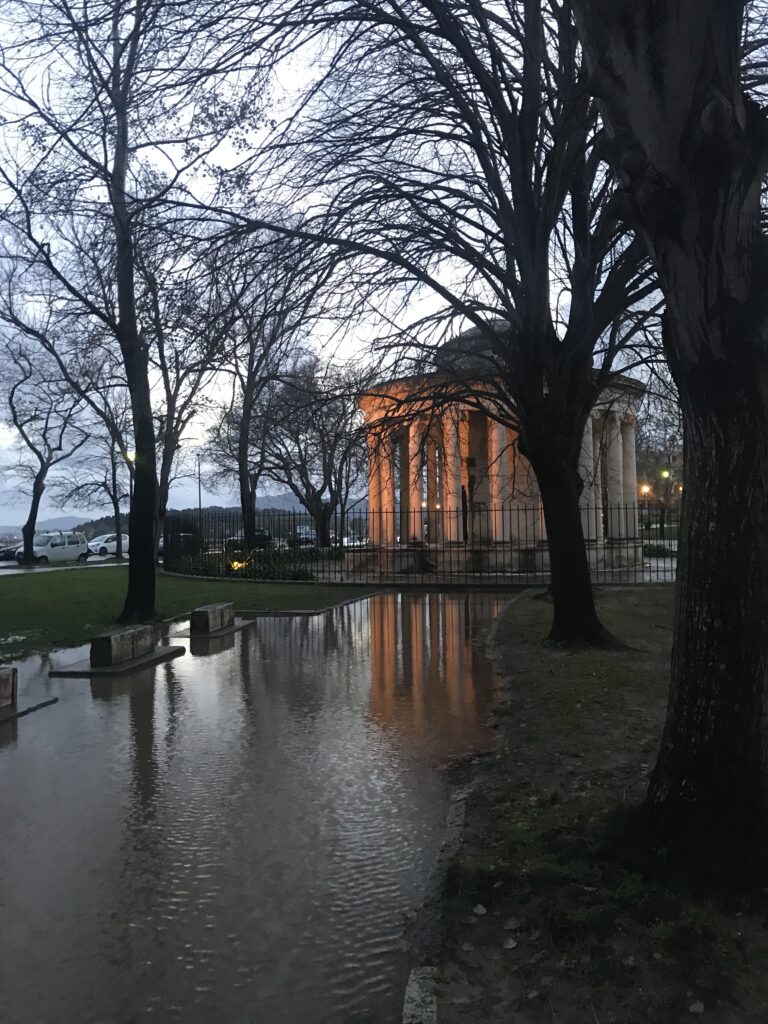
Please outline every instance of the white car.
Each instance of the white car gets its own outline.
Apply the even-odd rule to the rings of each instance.
[[[79,532],[52,531],[35,534],[33,540],[33,554],[35,562],[39,564],[74,561],[83,563],[87,560],[89,552],[88,545],[84,534]],[[23,563],[23,545],[16,549],[15,557],[18,562]]]
[[[107,534],[92,539],[88,544],[88,548],[92,554],[103,555],[112,555],[116,553],[117,547],[117,534]],[[127,554],[129,550],[129,538],[127,534],[122,534],[122,553]]]

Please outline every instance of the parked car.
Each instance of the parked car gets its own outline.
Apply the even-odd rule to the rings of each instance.
[[[369,542],[367,537],[359,537],[348,535],[343,538],[343,545],[346,547],[363,547],[367,546]]]
[[[116,554],[117,548],[117,535],[113,533],[94,538],[89,542],[88,546],[91,553],[103,556]],[[122,534],[122,553],[127,554],[129,550],[129,538],[127,534]]]
[[[224,544],[224,549],[226,553],[232,556],[242,555],[246,553],[245,548],[245,539],[243,534],[238,534],[225,539]],[[260,549],[265,549],[271,546],[273,542],[271,531],[265,528],[256,528],[254,535],[253,550]]]
[[[312,546],[316,544],[316,533],[314,527],[300,525],[296,527],[294,532],[289,539],[289,545],[294,546]]]
[[[82,563],[86,562],[89,554],[88,545],[84,534],[79,532],[70,532],[57,531],[34,534],[33,542],[33,556],[36,563],[41,564],[46,564],[50,562],[65,562],[76,561]],[[18,562],[22,564],[24,551],[22,546],[16,548],[15,555]]]
[[[13,543],[2,547],[0,547],[0,561],[13,561],[16,557],[16,552],[19,545],[17,540]]]

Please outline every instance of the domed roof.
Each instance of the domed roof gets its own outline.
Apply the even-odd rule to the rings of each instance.
[[[494,360],[489,332],[473,326],[445,342],[436,349],[433,360],[436,367],[443,369],[463,370],[472,369],[480,370],[493,368]],[[510,331],[510,323],[504,319],[497,319],[490,322],[490,327],[496,337],[502,336]]]

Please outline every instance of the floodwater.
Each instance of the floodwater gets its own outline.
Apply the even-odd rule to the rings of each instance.
[[[440,765],[453,756],[493,745],[486,721],[498,686],[483,653],[485,630],[506,601],[503,595],[380,595],[316,616],[265,617],[227,641],[178,641],[189,648],[181,658],[118,680],[48,679],[48,668],[81,659],[83,649],[21,663],[19,708],[58,695],[61,702],[0,728],[0,1018],[4,1024],[113,1024],[154,1020],[190,1024],[309,1024],[399,1021],[408,969],[403,917],[419,905],[442,840],[450,795]]]

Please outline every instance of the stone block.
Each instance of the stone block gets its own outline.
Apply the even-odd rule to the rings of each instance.
[[[136,627],[133,631],[133,657],[138,657],[150,653],[155,649],[156,643],[155,628],[150,625]]]
[[[234,622],[234,603],[214,603],[202,606],[193,610],[190,621],[190,629],[192,633],[212,633],[233,626]]]
[[[0,666],[0,709],[16,705],[17,695],[18,672],[15,667],[5,666]]]
[[[91,639],[90,661],[91,667],[109,667],[150,653],[155,649],[156,643],[154,626],[140,626],[127,629],[109,630]]]

